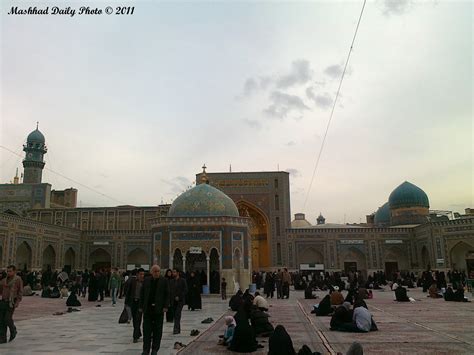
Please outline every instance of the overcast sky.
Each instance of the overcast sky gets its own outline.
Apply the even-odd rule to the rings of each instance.
[[[133,16],[8,16],[9,6],[23,2],[1,1],[1,145],[20,153],[27,135],[39,122],[49,148],[45,166],[115,199],[109,199],[45,170],[42,181],[52,183],[54,189],[78,187],[81,206],[152,205],[171,201],[190,184],[205,162],[209,172],[236,171],[271,171],[279,169],[291,172],[291,213],[304,212],[313,224],[320,211],[331,222],[358,222],[386,202],[391,191],[406,179],[422,188],[429,196],[431,208],[460,211],[473,206],[472,1],[368,1],[315,178],[306,206],[304,202],[341,74],[363,1],[286,3],[276,2],[132,2],[135,8]],[[22,159],[0,148],[0,181],[10,182]],[[61,1],[77,8],[87,2]],[[89,6],[107,6],[90,2]]]

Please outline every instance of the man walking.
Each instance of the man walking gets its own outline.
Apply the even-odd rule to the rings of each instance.
[[[141,291],[143,286],[144,278],[145,273],[143,268],[140,268],[136,273],[134,272],[132,277],[127,281],[124,287],[125,299],[125,306],[130,308],[131,313],[133,321],[133,342],[137,343],[139,338],[142,336],[141,327],[142,318],[142,314],[140,310],[140,303]]]
[[[143,312],[143,333],[144,337],[143,342],[143,350],[142,355],[147,355],[151,352],[152,355],[157,355],[161,342],[163,326],[163,318],[169,304],[169,286],[168,282],[164,277],[160,277],[161,268],[157,265],[153,265],[150,271],[152,276],[146,279],[141,290],[140,303],[140,308]]]
[[[284,268],[284,271],[283,271],[281,280],[282,284],[282,297],[280,298],[289,298],[289,294],[291,281],[291,276],[287,268]]]
[[[21,278],[16,275],[16,268],[13,264],[7,267],[7,277],[2,280],[0,284],[0,299],[1,297],[0,306],[0,343],[6,343],[6,338],[7,326],[10,331],[10,337],[9,341],[11,341],[17,336],[17,331],[13,321],[13,315],[15,308],[17,308],[22,299],[23,289],[23,283]]]
[[[111,277],[110,277],[108,286],[112,300],[112,306],[115,306],[117,299],[118,290],[119,290],[121,283],[121,278],[118,272],[118,268],[114,267],[112,271]]]
[[[170,301],[173,308],[174,319],[174,323],[173,334],[180,334],[180,325],[182,309],[184,304],[185,297],[187,293],[187,284],[185,279],[180,276],[179,270],[173,269],[172,274],[173,278],[170,280]]]

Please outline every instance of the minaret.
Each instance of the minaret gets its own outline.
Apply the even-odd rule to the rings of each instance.
[[[23,146],[23,150],[25,153],[25,159],[23,160],[24,174],[23,183],[30,184],[37,184],[41,183],[42,179],[42,173],[45,163],[43,159],[47,151],[47,148],[45,144],[45,138],[43,134],[38,130],[38,122],[37,124],[36,130],[32,132],[28,135],[26,144]]]
[[[19,184],[18,167],[16,170],[16,174],[13,180],[13,184]]]

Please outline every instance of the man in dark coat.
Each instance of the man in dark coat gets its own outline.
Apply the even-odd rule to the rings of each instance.
[[[160,277],[161,268],[157,265],[153,265],[150,271],[152,276],[146,279],[145,280],[141,290],[140,305],[143,315],[143,333],[144,337],[143,342],[143,350],[142,355],[149,355],[150,351],[152,355],[157,355],[161,342],[163,326],[164,313],[166,313],[169,302],[169,283],[164,277]]]
[[[187,301],[188,307],[192,312],[196,309],[202,309],[201,290],[202,288],[200,280],[198,276],[192,271],[189,278],[188,287]]]
[[[170,303],[173,308],[174,322],[173,334],[180,334],[180,325],[182,309],[184,305],[185,298],[187,291],[187,284],[185,279],[180,276],[179,270],[173,268],[172,274],[173,278],[169,280],[170,290]]]
[[[125,302],[126,307],[130,307],[133,323],[133,342],[137,343],[139,338],[142,336],[141,327],[142,318],[142,314],[139,309],[140,309],[140,301],[141,293],[143,286],[145,272],[143,268],[139,268],[136,273],[134,271],[133,276],[128,279],[124,286]]]

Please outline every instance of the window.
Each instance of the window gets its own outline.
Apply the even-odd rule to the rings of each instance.
[[[274,179],[274,185],[275,189],[278,189],[278,179]]]
[[[280,218],[278,217],[276,217],[276,236],[280,236],[281,232],[280,223]]]
[[[275,195],[275,210],[279,210],[279,196],[277,195]]]

